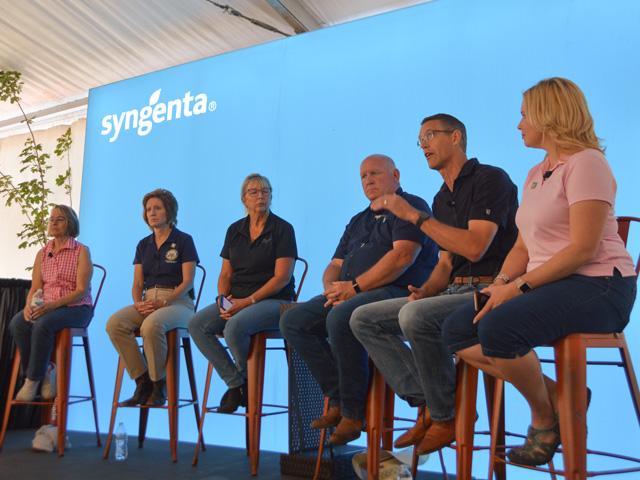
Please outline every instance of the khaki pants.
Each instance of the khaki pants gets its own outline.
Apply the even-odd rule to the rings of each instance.
[[[136,379],[146,371],[148,366],[149,375],[152,381],[157,381],[165,378],[165,369],[167,350],[166,332],[176,328],[187,328],[188,324],[194,313],[193,301],[185,294],[166,307],[161,308],[144,317],[138,312],[132,304],[114,313],[109,319],[106,326],[106,330],[115,348],[124,362],[127,370],[132,379]],[[151,288],[145,291],[144,299],[164,299],[172,293],[172,289]],[[140,351],[133,332],[138,329],[143,339],[144,357]]]

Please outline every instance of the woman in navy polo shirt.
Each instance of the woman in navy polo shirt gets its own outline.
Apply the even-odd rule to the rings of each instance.
[[[160,406],[166,402],[165,366],[167,353],[166,332],[176,328],[186,328],[194,310],[193,299],[193,283],[195,267],[199,260],[192,237],[176,228],[178,204],[172,193],[163,189],[156,189],[143,197],[143,218],[152,231],[151,235],[144,238],[138,243],[134,260],[134,278],[132,290],[133,304],[114,313],[108,321],[106,329],[116,349],[123,360],[129,374],[136,382],[136,388],[132,397],[124,402],[128,406],[143,404],[151,406]],[[143,339],[144,357],[140,352],[133,333],[138,328]]]
[[[258,174],[251,174],[244,181],[241,188],[241,198],[248,215],[229,226],[220,256],[224,259],[218,281],[218,299],[216,303],[205,308],[197,313],[189,324],[189,331],[194,341],[228,386],[228,390],[222,397],[218,411],[225,413],[234,412],[241,405],[246,407],[246,370],[251,335],[262,331],[278,329],[280,305],[291,301],[294,296],[293,268],[297,252],[294,230],[290,224],[269,211],[273,192],[268,178]],[[218,338],[222,333],[233,358],[233,361]],[[233,305],[228,305],[222,297],[228,299]]]

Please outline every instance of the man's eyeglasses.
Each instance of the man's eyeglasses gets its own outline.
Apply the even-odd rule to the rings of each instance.
[[[261,194],[266,197],[267,196],[272,192],[269,188],[255,189],[247,189],[246,194],[250,197],[255,198],[259,196],[259,194]]]
[[[51,225],[52,224],[62,223],[66,221],[66,218],[64,217],[52,217],[48,219],[48,221]]]
[[[417,143],[418,148],[424,148],[427,146],[437,133],[451,133],[455,130],[449,130],[435,129],[433,130],[427,130],[423,136],[418,138]]]

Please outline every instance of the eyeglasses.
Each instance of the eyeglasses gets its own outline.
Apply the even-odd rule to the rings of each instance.
[[[455,130],[449,130],[435,129],[433,130],[427,130],[423,136],[418,138],[417,143],[418,148],[424,148],[427,146],[437,133],[451,133]]]
[[[48,219],[48,221],[51,225],[52,224],[62,223],[66,221],[66,218],[64,217],[52,217]]]
[[[272,192],[269,188],[266,188],[258,189],[253,188],[251,189],[246,190],[246,195],[250,197],[255,198],[259,196],[259,194],[261,194],[266,197],[267,196]]]

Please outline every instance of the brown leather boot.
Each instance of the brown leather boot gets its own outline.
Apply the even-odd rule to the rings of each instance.
[[[417,445],[423,438],[427,430],[431,426],[432,422],[429,410],[425,406],[421,406],[418,419],[414,426],[409,429],[396,439],[394,443],[394,448],[404,448],[410,446]]]
[[[422,440],[416,448],[417,454],[420,455],[433,452],[442,448],[443,447],[448,445],[455,440],[455,419],[444,421],[432,421],[431,425],[426,432]]]
[[[343,445],[360,437],[363,426],[363,421],[349,418],[347,417],[342,417],[336,429],[329,439],[329,444],[334,445]]]
[[[334,427],[338,425],[341,419],[341,411],[339,406],[331,406],[326,414],[314,420],[310,424],[311,428],[317,429],[321,429],[325,428]]]

